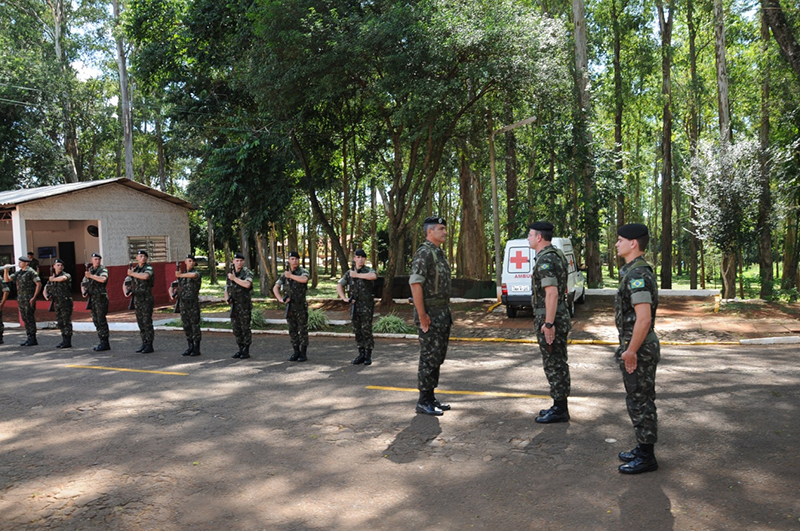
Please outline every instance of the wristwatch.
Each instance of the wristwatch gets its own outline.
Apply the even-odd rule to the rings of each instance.
[[[547,322],[543,325],[548,329],[549,329],[553,328],[554,324],[555,323]]]

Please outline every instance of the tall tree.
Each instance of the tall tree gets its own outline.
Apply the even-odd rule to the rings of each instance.
[[[123,131],[124,159],[125,177],[130,180],[134,180],[133,165],[133,135],[130,86],[128,79],[127,58],[123,36],[123,32],[120,26],[120,5],[119,0],[112,0],[114,24],[114,35],[116,43],[117,57],[117,62],[119,74],[120,101],[121,113],[120,119]]]
[[[759,270],[761,282],[760,291],[760,297],[765,300],[771,299],[773,292],[772,243],[771,220],[772,205],[770,183],[769,147],[770,137],[770,66],[769,51],[770,33],[767,21],[762,12],[761,23],[762,61],[761,113],[759,133],[760,152],[759,157],[760,169],[759,176],[760,189],[758,219],[757,224],[759,256]]]
[[[657,0],[658,17],[661,36],[662,82],[663,111],[662,116],[662,162],[661,185],[662,198],[661,219],[661,289],[672,289],[672,244],[673,240],[672,227],[672,129],[673,125],[672,108],[671,70],[672,60],[672,37],[675,6],[674,0],[669,1],[667,15],[664,9],[663,0]]]

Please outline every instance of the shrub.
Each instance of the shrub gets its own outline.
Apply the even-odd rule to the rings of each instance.
[[[267,325],[266,319],[263,313],[260,309],[254,308],[251,311],[251,328],[264,329]]]
[[[310,309],[308,312],[308,330],[311,331],[321,330],[327,328],[330,324],[327,316],[324,311],[316,309]]]
[[[391,314],[380,317],[373,325],[373,331],[380,333],[411,334],[416,333],[417,331],[416,327],[409,325],[399,316],[392,312]]]

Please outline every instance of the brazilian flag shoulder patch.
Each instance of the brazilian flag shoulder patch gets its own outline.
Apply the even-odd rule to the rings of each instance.
[[[550,269],[550,264],[548,263],[542,263],[540,267],[540,269],[546,270],[544,269]]]
[[[640,289],[645,287],[645,280],[643,279],[633,279],[630,281],[630,285],[631,289]]]

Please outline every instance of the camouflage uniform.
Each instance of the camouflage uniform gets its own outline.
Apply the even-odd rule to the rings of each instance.
[[[420,283],[422,287],[425,310],[432,321],[427,332],[421,331],[419,317],[415,307],[414,320],[418,328],[420,347],[421,347],[418,374],[418,387],[421,392],[433,391],[438,386],[440,367],[445,360],[452,321],[449,303],[451,292],[451,270],[447,259],[442,249],[429,241],[424,241],[416,252],[412,262],[409,284]]]
[[[286,311],[286,318],[293,348],[307,348],[308,342],[308,304],[306,300],[307,283],[301,283],[281,275],[276,283],[281,287],[284,298],[290,299]],[[304,276],[310,279],[310,273],[302,267],[299,267],[290,273],[296,276]]]
[[[620,283],[615,301],[615,320],[619,335],[620,345],[616,352],[626,392],[626,403],[628,412],[633,424],[637,440],[641,444],[655,444],[657,440],[657,420],[655,384],[656,367],[660,359],[660,343],[654,330],[656,313],[658,302],[658,291],[656,277],[650,265],[640,256],[622,267],[620,271]],[[624,361],[620,359],[632,337],[636,317],[634,304],[649,304],[651,308],[651,329],[637,352],[637,368],[631,375],[626,371]]]
[[[153,313],[154,309],[154,297],[152,292],[154,284],[154,272],[153,268],[148,262],[141,266],[137,266],[132,270],[136,273],[148,273],[150,276],[145,280],[133,278],[133,293],[136,316],[141,338],[143,343],[151,344],[154,340]]]
[[[10,293],[10,289],[7,283],[3,282],[0,278],[0,297],[1,299],[5,293]],[[0,344],[2,344],[3,340],[4,329],[4,325],[2,317],[2,308],[0,308]]]
[[[56,314],[58,327],[65,338],[71,338],[73,334],[72,318],[73,308],[73,300],[71,286],[71,275],[64,271],[55,277],[65,277],[67,280],[56,282],[50,282],[48,289],[49,294],[54,303]]]
[[[543,360],[543,368],[550,386],[550,395],[554,401],[566,400],[570,393],[571,384],[567,352],[567,337],[571,327],[571,318],[566,303],[568,270],[567,260],[562,251],[548,244],[537,255],[532,277],[532,303],[534,314],[534,326]],[[546,319],[545,290],[549,286],[555,286],[558,291],[558,300],[554,323],[555,339],[549,346],[541,329]]]
[[[358,347],[371,350],[374,348],[374,342],[372,324],[374,309],[374,281],[351,277],[348,270],[339,281],[339,284],[349,289],[351,304],[351,320]],[[360,274],[375,273],[373,269],[365,265],[354,272]]]
[[[30,305],[30,300],[34,295],[36,291],[36,283],[40,282],[40,278],[37,272],[29,266],[24,270],[20,270],[10,275],[11,280],[16,281],[17,291],[17,299],[19,312],[24,323],[27,337],[35,339],[36,335],[35,306]]]
[[[87,293],[90,298],[90,307],[93,323],[97,331],[98,336],[101,342],[107,342],[109,338],[109,329],[106,317],[108,312],[109,304],[107,289],[108,279],[105,283],[96,281],[92,279],[88,279],[88,285],[86,289]],[[104,265],[100,264],[96,269],[90,266],[88,271],[92,275],[108,278],[109,274],[107,269]]]
[[[227,280],[228,297],[233,301],[230,314],[232,327],[237,343],[244,346],[250,346],[252,342],[251,325],[252,303],[251,299],[252,287],[245,289],[233,281]],[[234,275],[241,280],[253,282],[253,272],[244,266],[239,272],[233,271]]]
[[[199,293],[202,281],[200,273],[194,269],[189,272],[198,274],[196,278],[179,278],[180,293],[179,297],[180,305],[180,312],[183,328],[187,341],[194,343],[201,341],[201,332],[200,327],[201,319],[199,299]]]

